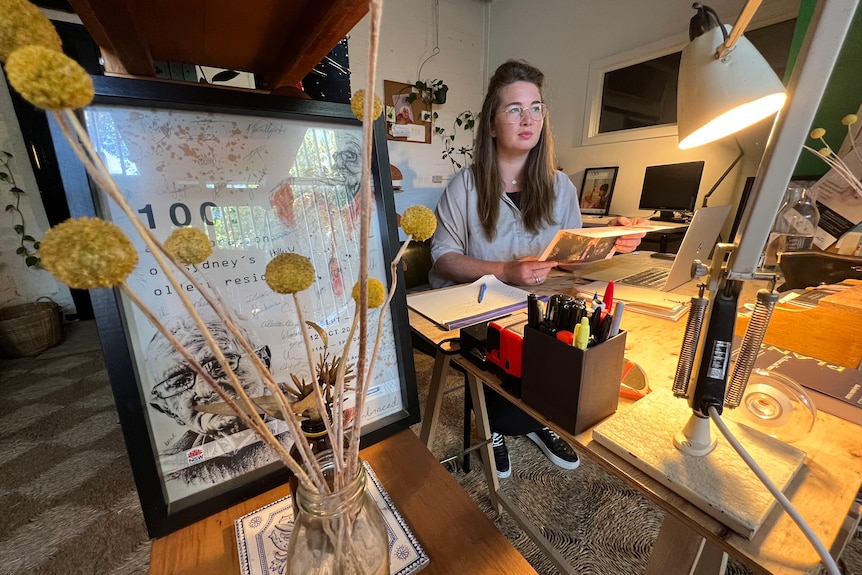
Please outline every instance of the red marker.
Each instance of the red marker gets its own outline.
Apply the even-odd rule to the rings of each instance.
[[[614,290],[614,281],[609,281],[607,284],[602,301],[603,301],[604,305],[603,317],[612,309]]]

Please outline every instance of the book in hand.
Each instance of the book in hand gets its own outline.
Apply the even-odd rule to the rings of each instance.
[[[503,283],[493,275],[486,275],[470,284],[465,284],[439,289],[408,294],[407,301],[409,307],[447,330],[458,329],[508,315],[526,307],[529,293],[522,289]]]
[[[620,236],[652,232],[660,230],[679,227],[675,225],[657,224],[632,226],[614,226],[559,230],[538,259],[542,261],[556,261],[562,263],[568,263],[579,262],[584,263],[606,258],[613,255],[615,242]]]

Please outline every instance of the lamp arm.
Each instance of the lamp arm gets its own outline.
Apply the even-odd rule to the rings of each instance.
[[[707,207],[709,199],[719,186],[742,158],[744,154],[744,151],[742,147],[739,143],[738,139],[734,138],[734,142],[736,143],[738,150],[738,154],[722,175],[717,180],[704,197],[703,200],[702,207]]]
[[[727,55],[742,35],[763,0],[748,0],[736,21],[731,31],[729,36],[721,46],[717,49],[717,58],[721,59]]]

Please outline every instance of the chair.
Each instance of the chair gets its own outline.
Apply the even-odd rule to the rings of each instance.
[[[804,251],[802,252],[781,252],[779,259],[779,266],[785,282],[778,290],[783,291],[841,282],[846,279],[862,279],[862,257],[836,254],[817,251]]]

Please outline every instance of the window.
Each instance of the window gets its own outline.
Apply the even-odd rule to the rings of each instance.
[[[649,46],[593,63],[590,68],[589,91],[591,100],[584,128],[584,145],[676,135],[677,91],[678,71],[682,50],[688,42],[687,33]],[[785,74],[790,46],[795,26],[795,18],[747,31],[745,35],[765,57],[781,79]]]

